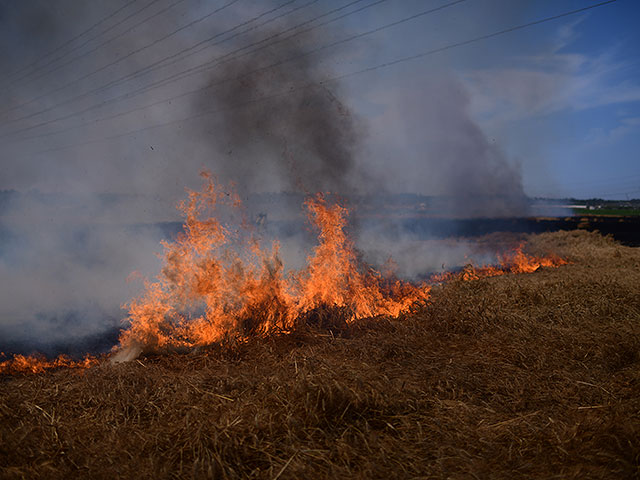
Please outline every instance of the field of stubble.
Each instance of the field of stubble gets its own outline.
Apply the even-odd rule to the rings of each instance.
[[[326,329],[303,328],[290,335],[237,343],[180,355],[148,356],[124,365],[103,364],[86,370],[59,370],[38,375],[0,378],[0,478],[271,478],[627,478],[640,476],[640,250],[621,246],[598,235],[579,231],[529,236],[528,248],[532,253],[552,251],[572,261],[570,265],[524,274],[448,283],[434,288],[430,303],[398,319],[378,318]]]

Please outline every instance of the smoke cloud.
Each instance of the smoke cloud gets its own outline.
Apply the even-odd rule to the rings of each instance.
[[[0,276],[3,286],[0,290],[0,352],[28,352],[35,349],[49,353],[64,351],[72,353],[109,348],[107,337],[113,342],[114,332],[121,327],[122,312],[119,306],[141,289],[140,281],[127,279],[134,269],[144,276],[155,273],[158,261],[154,253],[160,250],[158,242],[167,233],[161,224],[143,224],[122,212],[126,208],[140,208],[135,198],[128,198],[125,205],[117,201],[91,196],[5,192],[0,197],[3,212],[0,217]]]
[[[527,215],[528,209],[519,168],[508,160],[498,144],[487,137],[469,112],[470,99],[463,85],[450,73],[442,72],[423,76],[418,80],[398,79],[398,88],[378,98],[387,105],[384,114],[372,119],[374,129],[382,135],[373,141],[378,153],[376,165],[381,178],[387,178],[392,189],[403,191],[427,191],[440,197],[437,202],[437,213],[459,217],[502,217]],[[388,163],[393,161],[401,148],[405,157],[392,178],[387,175]]]
[[[471,248],[464,242],[423,242],[423,237],[407,234],[407,222],[379,196],[410,192],[430,195],[407,207],[412,216],[423,202],[429,214],[460,217],[509,216],[527,212],[520,174],[468,112],[469,97],[454,75],[445,68],[412,84],[398,78],[379,91],[361,82],[378,108],[372,112],[358,103],[348,85],[326,79],[361,66],[363,44],[306,55],[319,46],[353,34],[345,21],[284,40],[280,33],[328,9],[323,3],[294,11],[294,4],[259,19],[272,23],[242,35],[221,34],[217,44],[182,62],[145,73],[94,94],[88,93],[108,81],[139,70],[191,46],[276,7],[272,2],[239,2],[161,42],[158,38],[221,7],[210,2],[187,1],[134,28],[135,23],[168,7],[168,2],[135,2],[85,36],[54,54],[53,58],[92,38],[85,46],[49,67],[39,68],[52,58],[45,55],[126,4],[126,0],[83,2],[73,0],[16,2],[0,0],[0,60],[3,72],[15,72],[35,62],[33,69],[0,80],[3,90],[0,112],[0,190],[0,277],[6,286],[0,294],[0,350],[27,350],[89,339],[118,327],[124,314],[120,307],[138,291],[141,283],[125,281],[133,270],[152,277],[159,268],[159,241],[180,229],[174,205],[184,197],[184,187],[198,188],[198,172],[205,167],[225,181],[234,181],[263,237],[281,239],[285,264],[299,269],[314,238],[304,228],[300,194],[331,191],[348,198],[356,207],[351,219],[364,259],[380,265],[392,254],[403,277],[416,278],[427,272],[463,263]],[[200,75],[173,82],[117,102],[111,100],[268,37],[278,41],[271,46],[222,63]],[[65,85],[112,62],[111,66],[71,86]],[[157,41],[158,45],[118,62],[126,54]],[[187,91],[199,91],[174,101],[159,102]],[[137,109],[104,122],[99,119]],[[104,42],[95,53],[77,57]],[[52,69],[62,62],[71,61],[66,68]],[[168,126],[141,130],[160,123]],[[140,8],[142,13],[123,20]],[[46,126],[28,129],[46,121]]]
[[[277,177],[282,188],[308,192],[325,191],[350,193],[357,184],[354,157],[360,146],[362,127],[341,99],[335,85],[328,86],[319,83],[328,72],[321,70],[322,57],[305,55],[323,41],[308,33],[294,37],[279,39],[275,46],[247,55],[221,66],[210,80],[212,87],[196,99],[196,105],[219,109],[220,113],[214,120],[214,125],[207,130],[219,153],[217,167],[245,187],[259,188],[265,177]],[[204,122],[199,128],[208,128]]]

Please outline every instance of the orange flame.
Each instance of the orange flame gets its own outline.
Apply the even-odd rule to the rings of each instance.
[[[86,356],[83,360],[75,361],[66,355],[61,355],[52,360],[48,360],[42,356],[34,355],[27,356],[23,355],[14,355],[11,359],[0,362],[0,375],[26,374],[31,373],[35,374],[54,369],[63,368],[73,368],[82,369],[91,367],[98,364],[98,359],[91,356]]]
[[[440,274],[432,275],[431,282],[444,282],[454,280],[461,280],[466,281],[512,273],[514,274],[535,272],[541,268],[556,267],[568,264],[566,260],[554,255],[543,257],[529,255],[523,252],[524,244],[520,244],[518,247],[503,254],[498,254],[498,266],[485,265],[477,267],[471,264],[467,265],[459,272],[447,272]]]
[[[179,205],[185,217],[184,232],[173,242],[164,242],[164,267],[156,282],[148,282],[143,294],[128,305],[130,326],[120,337],[121,351],[155,350],[170,346],[188,347],[209,344],[229,335],[264,334],[274,330],[285,331],[292,328],[298,319],[317,308],[336,307],[348,313],[348,321],[379,315],[396,316],[405,311],[414,303],[428,298],[430,287],[424,284],[414,286],[397,280],[393,281],[358,263],[353,245],[345,233],[347,209],[338,204],[328,205],[322,194],[305,201],[309,219],[319,232],[319,242],[308,259],[306,269],[285,275],[276,244],[269,250],[262,248],[258,242],[245,232],[233,232],[219,222],[214,214],[219,207],[240,205],[237,198],[217,186],[211,176],[205,172],[205,188],[200,192],[190,191],[188,201]]]
[[[215,183],[214,177],[204,172],[205,185],[201,191],[189,191],[187,200],[178,205],[185,219],[183,232],[172,242],[164,242],[164,266],[156,281],[146,281],[143,293],[127,305],[129,328],[123,331],[113,361],[132,360],[144,351],[161,350],[170,347],[191,347],[210,344],[229,336],[240,337],[290,331],[298,322],[311,319],[325,311],[340,316],[341,321],[350,322],[360,318],[383,316],[398,317],[416,303],[428,300],[431,287],[425,283],[414,285],[380,273],[358,261],[354,246],[345,232],[348,210],[339,204],[330,205],[321,193],[305,202],[309,220],[318,232],[318,243],[308,258],[306,268],[285,274],[277,242],[269,249],[263,248],[247,228],[232,230],[218,219],[218,214],[241,207],[239,198]],[[471,280],[510,273],[531,273],[540,268],[564,265],[566,261],[557,257],[536,257],[525,254],[522,246],[498,256],[499,266],[467,266],[458,273],[448,272],[430,277],[432,283],[454,280]],[[39,356],[16,355],[11,359],[0,363],[0,374],[38,373],[57,368],[87,368],[99,363],[95,356],[76,361],[62,355],[52,361]]]

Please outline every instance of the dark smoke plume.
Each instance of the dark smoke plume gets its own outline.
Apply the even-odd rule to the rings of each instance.
[[[306,34],[285,40],[267,49],[261,50],[227,63],[217,70],[210,83],[212,87],[196,100],[198,108],[207,107],[220,110],[217,127],[208,125],[208,134],[222,154],[217,166],[233,179],[264,188],[265,176],[270,175],[280,179],[281,187],[310,192],[321,191],[348,192],[353,185],[352,179],[356,174],[354,155],[359,146],[361,128],[351,112],[339,98],[335,85],[322,84],[322,74],[326,75],[326,69],[319,68],[323,57],[305,54],[323,41]]]

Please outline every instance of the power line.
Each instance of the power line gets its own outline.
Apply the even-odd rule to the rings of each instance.
[[[27,104],[67,88],[95,74],[120,62],[148,48],[152,47],[166,39],[195,24],[203,21],[222,10],[238,2],[240,0],[232,0],[230,2],[203,16],[144,46],[130,52],[126,55],[117,59],[54,90],[35,98],[23,105]],[[9,124],[28,119],[54,109],[58,107],[72,102],[106,88],[104,84],[103,86],[73,97],[57,104],[44,109],[16,119],[12,120]],[[214,38],[230,32],[243,25],[292,3],[297,0],[287,0],[286,2],[277,7],[273,8],[257,17],[218,34],[213,37]],[[117,82],[113,81],[105,85],[112,85]],[[128,74],[121,78],[126,78],[132,75]],[[319,0],[313,0],[309,3],[314,3]]]
[[[579,13],[608,4],[616,2],[618,0],[608,0],[596,4],[542,19],[513,27],[496,32],[453,44],[443,47],[404,57],[359,71],[344,75],[337,78],[335,80],[346,78],[354,75],[392,66],[401,63],[425,57],[451,49],[488,39],[518,30]]]
[[[77,79],[47,93],[33,99],[23,105],[29,104],[37,100],[66,89],[77,83],[106,69],[148,48],[152,47],[170,37],[185,29],[205,20],[215,14],[238,2],[240,0],[231,0],[231,1],[203,16],[196,19],[166,35],[144,46],[130,52],[126,55],[115,60],[89,73],[84,75]],[[37,115],[42,112],[36,112],[21,118],[15,121],[27,119]],[[292,3],[296,0],[288,0],[288,3]],[[179,2],[184,0],[179,0]]]
[[[95,52],[107,44],[125,35],[141,25],[147,22],[169,10],[186,0],[176,0],[161,10],[146,18],[117,35],[78,56],[73,58],[65,63],[61,64],[49,71],[27,81],[33,81],[48,75],[58,70],[63,67],[68,65],[79,59],[83,58],[90,54]],[[5,114],[16,109],[23,107],[64,89],[75,83],[76,81],[64,85],[11,108],[2,112]],[[232,0],[231,2],[218,9],[218,11],[238,1],[240,0]],[[100,69],[82,77],[81,80],[101,70]],[[156,2],[160,0],[153,0],[147,7]]]
[[[79,34],[53,49],[44,54],[41,58],[31,63],[8,74],[5,78],[5,80],[10,80],[10,78],[34,66],[46,58],[47,58],[71,44],[101,24],[109,20],[128,7],[139,0],[131,0],[110,14],[94,24]]]
[[[162,103],[180,98],[232,81],[238,80],[262,71],[264,71],[291,61],[300,59],[305,57],[350,41],[364,37],[420,17],[466,1],[467,0],[456,0],[446,4],[415,14],[409,16],[402,19],[365,32],[360,33],[316,48],[312,50],[260,68],[255,69],[246,73],[241,76],[231,77],[209,85],[162,100],[153,104],[132,110],[135,111]],[[166,80],[162,80],[150,86],[147,86],[101,103],[100,106],[125,98],[129,98],[143,92],[155,87],[161,82],[164,87]],[[32,126],[23,128],[2,136],[1,138],[56,122],[62,119],[61,117]],[[270,44],[255,50],[246,53],[237,57],[222,61],[216,58],[216,63],[205,68],[206,71],[222,63],[234,60],[247,54],[252,54],[261,49],[274,44]],[[315,26],[301,32],[297,32],[295,35],[303,33],[336,20],[342,17],[337,17],[327,22]],[[67,115],[64,119],[80,114],[93,109],[93,106],[82,111]],[[342,15],[343,17],[364,9],[366,7],[362,7],[358,10]],[[379,0],[379,1],[367,6],[368,7],[380,3],[385,0]],[[288,40],[293,35],[282,40]],[[114,116],[122,116],[122,113]]]
[[[206,39],[191,47],[185,49],[134,72],[130,73],[99,87],[56,104],[34,113],[26,117],[21,117],[8,123],[14,123],[52,110],[90,95],[100,92],[118,84],[154,70],[171,65],[202,50],[197,51],[169,63],[153,68],[167,60],[172,59],[193,48],[234,30],[237,26]],[[85,109],[32,126],[19,129],[9,133],[11,135],[76,116],[96,108],[100,108],[125,98],[129,98],[154,87],[160,83],[171,83],[165,78],[148,86],[119,96],[99,103]],[[283,31],[279,32],[264,39],[244,46],[215,59],[225,58],[238,52],[267,41],[321,18],[346,8],[364,0],[356,0]],[[305,32],[332,22],[344,17],[381,3],[388,0],[379,0],[371,4],[307,30]],[[264,22],[260,26],[264,25],[316,2],[318,0],[312,0],[306,4]],[[252,27],[205,47],[209,48],[232,39],[256,28]],[[261,15],[244,23],[249,23],[259,18]],[[8,135],[0,135],[1,139]],[[169,76],[169,80],[176,76]],[[176,75],[180,75],[184,72],[180,72]]]
[[[99,44],[92,49],[85,52],[57,66],[50,70],[45,72],[38,76],[25,80],[28,82],[32,82],[48,75],[76,61],[85,57],[90,54],[95,52],[107,44],[123,36],[145,23],[173,8],[186,0],[175,0],[164,8],[133,25],[126,30],[111,38]],[[30,104],[68,87],[71,84],[66,84],[62,86],[38,96],[2,112],[6,113]],[[121,24],[155,3],[160,0],[152,0],[149,4],[130,15],[120,23]],[[116,24],[110,28],[113,28],[118,25]],[[88,41],[81,46],[87,45]],[[85,75],[83,79],[89,75]]]
[[[238,36],[261,27],[278,19],[300,10],[320,1],[318,0],[312,0],[293,9],[233,35],[222,40],[209,45],[203,45],[215,39],[240,27],[248,24],[290,3],[289,1],[252,19],[237,25],[229,30],[221,32],[174,54],[157,61],[141,69],[114,80],[85,94],[91,94],[108,89],[112,86],[168,66],[183,61],[187,58],[204,50],[228,41]],[[364,0],[356,0],[348,4],[333,11],[341,9]],[[202,47],[186,55],[182,54],[201,46]],[[175,58],[180,57],[173,61],[164,63]],[[276,35],[283,34],[281,32]],[[77,97],[71,100],[77,99]]]
[[[82,48],[90,42],[129,20],[131,18],[158,2],[160,0],[151,0],[149,3],[129,15],[119,22],[102,31],[98,34],[86,40],[81,44],[77,46],[65,53],[53,59],[37,68],[34,72],[24,75],[16,79],[7,86],[11,86],[22,80],[27,78],[36,72],[52,64],[74,52]],[[127,33],[127,31],[98,46],[98,47],[91,51],[74,58],[67,62],[44,73],[44,74],[31,79],[27,79],[26,81],[32,81],[41,78],[46,75],[53,72],[66,65],[93,52],[106,43]],[[21,106],[21,105],[2,112],[3,113],[10,111]],[[185,0],[178,0],[178,2]]]
[[[308,88],[323,88],[325,84],[335,82],[350,77],[390,67],[398,64],[423,58],[452,49],[478,42],[519,30],[590,10],[608,4],[616,2],[618,0],[609,0],[588,6],[512,27],[495,32],[419,53],[414,55],[402,57],[392,61],[386,62],[345,74],[332,77],[317,83],[311,83],[285,91],[255,99],[251,99],[226,108],[205,111],[181,119],[177,119],[154,125],[150,125],[139,129],[79,143],[61,146],[36,152],[32,155],[37,155],[109,141],[147,131],[189,121],[225,111],[244,107],[256,103],[262,102],[289,95]]]
[[[288,40],[293,37],[308,32],[336,21],[347,16],[383,2],[384,0],[380,0],[370,5],[362,7],[356,10],[298,32],[272,43],[259,48],[234,57],[228,58],[230,54],[226,54],[199,65],[192,67],[133,92],[133,94],[127,94],[127,98],[174,82],[212,69],[221,64],[236,60],[245,56],[253,54],[258,51],[272,46],[280,42]],[[367,31],[346,38],[317,48],[302,54],[265,67],[260,68],[247,73],[248,75],[274,67],[290,61],[299,59],[319,52],[347,42],[361,38],[415,19],[420,17],[466,1],[467,0],[456,0],[451,2],[404,18],[398,21]],[[262,41],[238,49],[238,51],[260,44]],[[199,89],[198,91],[217,85],[215,84]],[[276,33],[273,37],[280,35]]]

